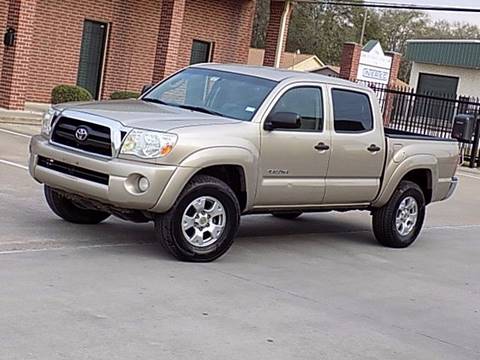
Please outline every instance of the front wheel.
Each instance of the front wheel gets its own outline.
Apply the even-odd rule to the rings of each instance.
[[[402,181],[387,204],[381,208],[377,209],[373,212],[373,231],[379,243],[385,246],[395,248],[405,248],[412,244],[418,236],[422,228],[425,216],[425,198],[422,190],[417,184],[410,181]]]
[[[97,224],[108,218],[110,214],[96,210],[92,210],[81,207],[74,202],[48,186],[44,185],[44,192],[46,200],[51,210],[58,216],[66,221],[78,224]]]
[[[204,262],[212,261],[223,255],[231,246],[239,226],[240,218],[240,207],[236,195],[227,184],[213,177],[200,175],[189,182],[170,211],[164,214],[158,215],[155,220],[155,231],[158,239],[167,250],[176,258],[183,261]]]

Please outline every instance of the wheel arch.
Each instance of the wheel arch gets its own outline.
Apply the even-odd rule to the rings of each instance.
[[[172,176],[156,204],[150,211],[161,213],[168,211],[173,205],[183,189],[192,178],[198,175],[208,175],[216,178],[224,182],[231,187],[237,197],[242,211],[249,208],[255,196],[257,179],[257,171],[256,166],[258,156],[247,149],[235,147],[216,147],[198,151],[192,154],[183,161]]]
[[[408,180],[413,182],[420,186],[424,194],[425,198],[427,204],[431,202],[435,193],[435,188],[438,181],[438,162],[436,158],[430,155],[418,155],[407,158],[399,164],[391,163],[385,171],[384,179],[388,179],[383,184],[378,197],[373,201],[372,206],[376,208],[381,207],[387,203],[402,180]]]

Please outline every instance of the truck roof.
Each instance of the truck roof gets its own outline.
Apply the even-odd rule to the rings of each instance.
[[[214,70],[231,72],[236,73],[263,78],[279,82],[289,79],[289,80],[308,81],[317,81],[329,84],[346,86],[365,89],[366,86],[346,80],[314,73],[305,72],[272,68],[272,67],[257,66],[233,64],[204,63],[202,64],[193,65],[192,67],[205,68]]]

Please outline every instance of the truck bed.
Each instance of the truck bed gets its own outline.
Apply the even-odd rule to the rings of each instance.
[[[384,127],[385,137],[394,138],[406,139],[417,140],[442,141],[447,142],[456,142],[457,140],[449,138],[437,137],[435,136],[419,134],[411,132]]]

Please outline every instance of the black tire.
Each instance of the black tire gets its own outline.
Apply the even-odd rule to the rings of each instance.
[[[111,214],[99,211],[87,209],[77,206],[74,202],[48,186],[44,185],[44,192],[46,200],[51,210],[59,217],[69,222],[77,224],[97,224],[108,218]]]
[[[303,212],[299,211],[294,211],[290,212],[274,212],[273,211],[272,216],[283,219],[293,220],[297,218],[303,214]]]
[[[195,177],[187,184],[174,205],[167,213],[158,215],[155,219],[155,231],[157,238],[166,250],[176,258],[183,261],[198,262],[210,262],[222,256],[232,245],[240,223],[240,216],[241,212],[238,200],[235,194],[229,186],[219,179],[210,176],[200,175]],[[182,228],[182,217],[188,206],[196,199],[203,196],[213,197],[221,203],[225,211],[225,226],[223,231],[219,238],[213,243],[204,247],[199,247],[191,244],[184,235]]]
[[[373,217],[372,221],[374,234],[379,243],[386,247],[397,248],[405,248],[411,245],[417,238],[422,228],[425,216],[425,199],[423,191],[417,184],[410,181],[402,181],[387,204],[381,208],[377,209],[373,212]],[[412,197],[417,201],[418,213],[416,222],[411,232],[403,236],[397,229],[396,222],[397,212],[402,201],[408,197]]]

